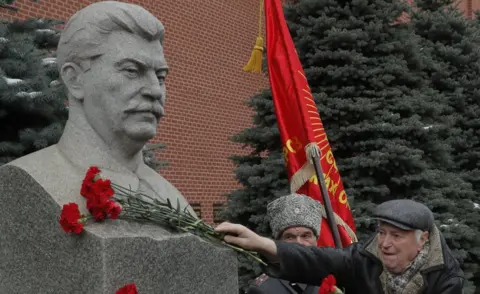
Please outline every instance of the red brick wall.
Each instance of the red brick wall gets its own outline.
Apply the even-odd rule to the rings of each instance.
[[[480,0],[468,0],[471,2],[472,10],[472,11],[476,12],[474,11],[480,11]]]
[[[464,12],[467,17],[471,18],[473,14],[472,13],[472,3],[474,0],[460,0],[461,1],[457,1],[458,8],[462,11]],[[475,0],[476,1],[478,1],[479,0]]]
[[[251,114],[244,102],[251,95],[269,83],[262,75],[242,72],[242,67],[248,60],[256,38],[258,23],[258,0],[211,0],[207,1],[185,0],[138,0],[129,2],[141,5],[158,17],[166,27],[166,56],[170,69],[167,85],[166,117],[159,125],[159,136],[154,140],[168,144],[166,150],[160,153],[160,157],[169,161],[170,165],[162,174],[176,186],[191,203],[201,203],[202,218],[210,222],[213,220],[213,203],[225,202],[222,195],[238,187],[233,173],[233,164],[226,158],[232,155],[242,153],[241,146],[230,142],[228,137],[251,125]],[[14,5],[19,8],[18,12],[0,9],[1,17],[20,19],[32,17],[53,18],[66,20],[78,10],[96,1],[78,0],[40,0],[36,3],[29,0],[17,0]]]
[[[474,12],[480,10],[480,0],[465,0],[461,1],[458,1],[459,9],[464,12],[467,16],[471,18],[475,17]]]

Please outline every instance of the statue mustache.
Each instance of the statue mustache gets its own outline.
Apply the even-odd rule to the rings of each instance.
[[[158,119],[164,115],[164,111],[163,107],[159,104],[158,105],[147,103],[142,103],[137,105],[133,105],[129,107],[125,110],[126,113],[145,112],[149,112],[153,113]]]

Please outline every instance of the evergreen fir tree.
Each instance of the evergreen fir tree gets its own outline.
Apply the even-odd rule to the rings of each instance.
[[[442,115],[447,111],[446,97],[430,87],[423,74],[424,56],[419,53],[418,41],[408,24],[397,21],[409,9],[404,1],[364,0],[300,0],[286,8],[286,17],[301,61],[314,96],[340,171],[356,221],[358,235],[361,241],[375,229],[375,222],[369,217],[375,205],[390,199],[409,198],[426,203],[435,213],[440,225],[455,213],[451,213],[452,207],[459,210],[470,207],[472,194],[471,186],[455,175],[444,170],[451,162],[449,146],[439,138],[450,126]],[[268,234],[267,221],[264,217],[267,202],[288,192],[288,183],[281,153],[280,139],[269,91],[263,91],[250,99],[249,104],[255,111],[254,126],[234,137],[234,141],[254,149],[249,155],[233,157],[237,180],[244,186],[228,195],[227,219],[246,225],[260,233]],[[244,283],[258,273],[258,270],[243,262],[240,269]],[[470,226],[463,225],[450,229],[474,232]],[[454,243],[456,234],[446,235]]]
[[[66,98],[64,87],[59,81],[59,76],[54,55],[54,51],[58,43],[59,33],[54,27],[60,22],[49,20],[40,20],[35,19],[26,21],[4,22],[0,25],[0,145],[0,164],[6,163],[14,159],[56,143],[61,135],[67,117]]]
[[[456,8],[456,3],[452,0],[415,0],[411,18],[411,23],[416,33],[420,38],[420,42],[425,58],[425,66],[424,70],[431,87],[439,91],[446,97],[448,107],[443,115],[449,117],[452,124],[448,132],[441,134],[452,147],[453,162],[444,168],[456,173],[472,185],[475,192],[469,199],[471,204],[456,210],[454,206],[445,212],[445,217],[447,221],[442,224],[443,231],[447,236],[447,241],[460,261],[469,280],[466,286],[465,293],[474,293],[475,286],[480,289],[480,241],[478,237],[480,232],[480,124],[478,119],[480,112],[480,27]],[[461,229],[451,229],[461,227]]]
[[[0,0],[0,5],[9,5],[15,2],[15,0]]]
[[[0,0],[0,7],[3,8],[9,9],[17,11],[19,9],[11,5],[17,0]],[[38,0],[30,0],[33,2],[38,2]]]

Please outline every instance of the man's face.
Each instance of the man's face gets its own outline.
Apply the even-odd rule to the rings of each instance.
[[[109,36],[102,48],[106,49],[106,53],[92,60],[90,69],[84,73],[84,78],[83,82],[85,94],[84,99],[84,110],[90,124],[94,129],[108,143],[119,138],[127,138],[133,141],[145,142],[152,138],[156,135],[156,128],[160,118],[164,115],[165,93],[165,79],[167,72],[167,66],[164,56],[163,49],[159,41],[150,42],[137,35],[133,35],[126,32],[113,32]]]
[[[316,245],[317,240],[315,235],[311,229],[305,227],[301,227],[299,226],[297,227],[292,227],[287,229],[281,234],[280,239],[282,241],[292,243],[296,243],[301,244],[307,246],[312,246]]]
[[[387,224],[381,223],[379,226],[379,231],[377,235],[377,241],[381,260],[387,270],[393,273],[402,273],[406,268],[415,258],[422,248],[427,237],[425,232],[420,242],[417,241],[414,231],[405,231]]]

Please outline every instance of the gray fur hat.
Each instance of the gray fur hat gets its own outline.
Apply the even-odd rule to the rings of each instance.
[[[270,222],[270,226],[275,239],[279,239],[283,231],[291,227],[300,226],[310,228],[317,237],[320,235],[320,227],[322,218],[321,203],[305,195],[295,193],[278,198],[271,202],[267,206],[267,216]]]

